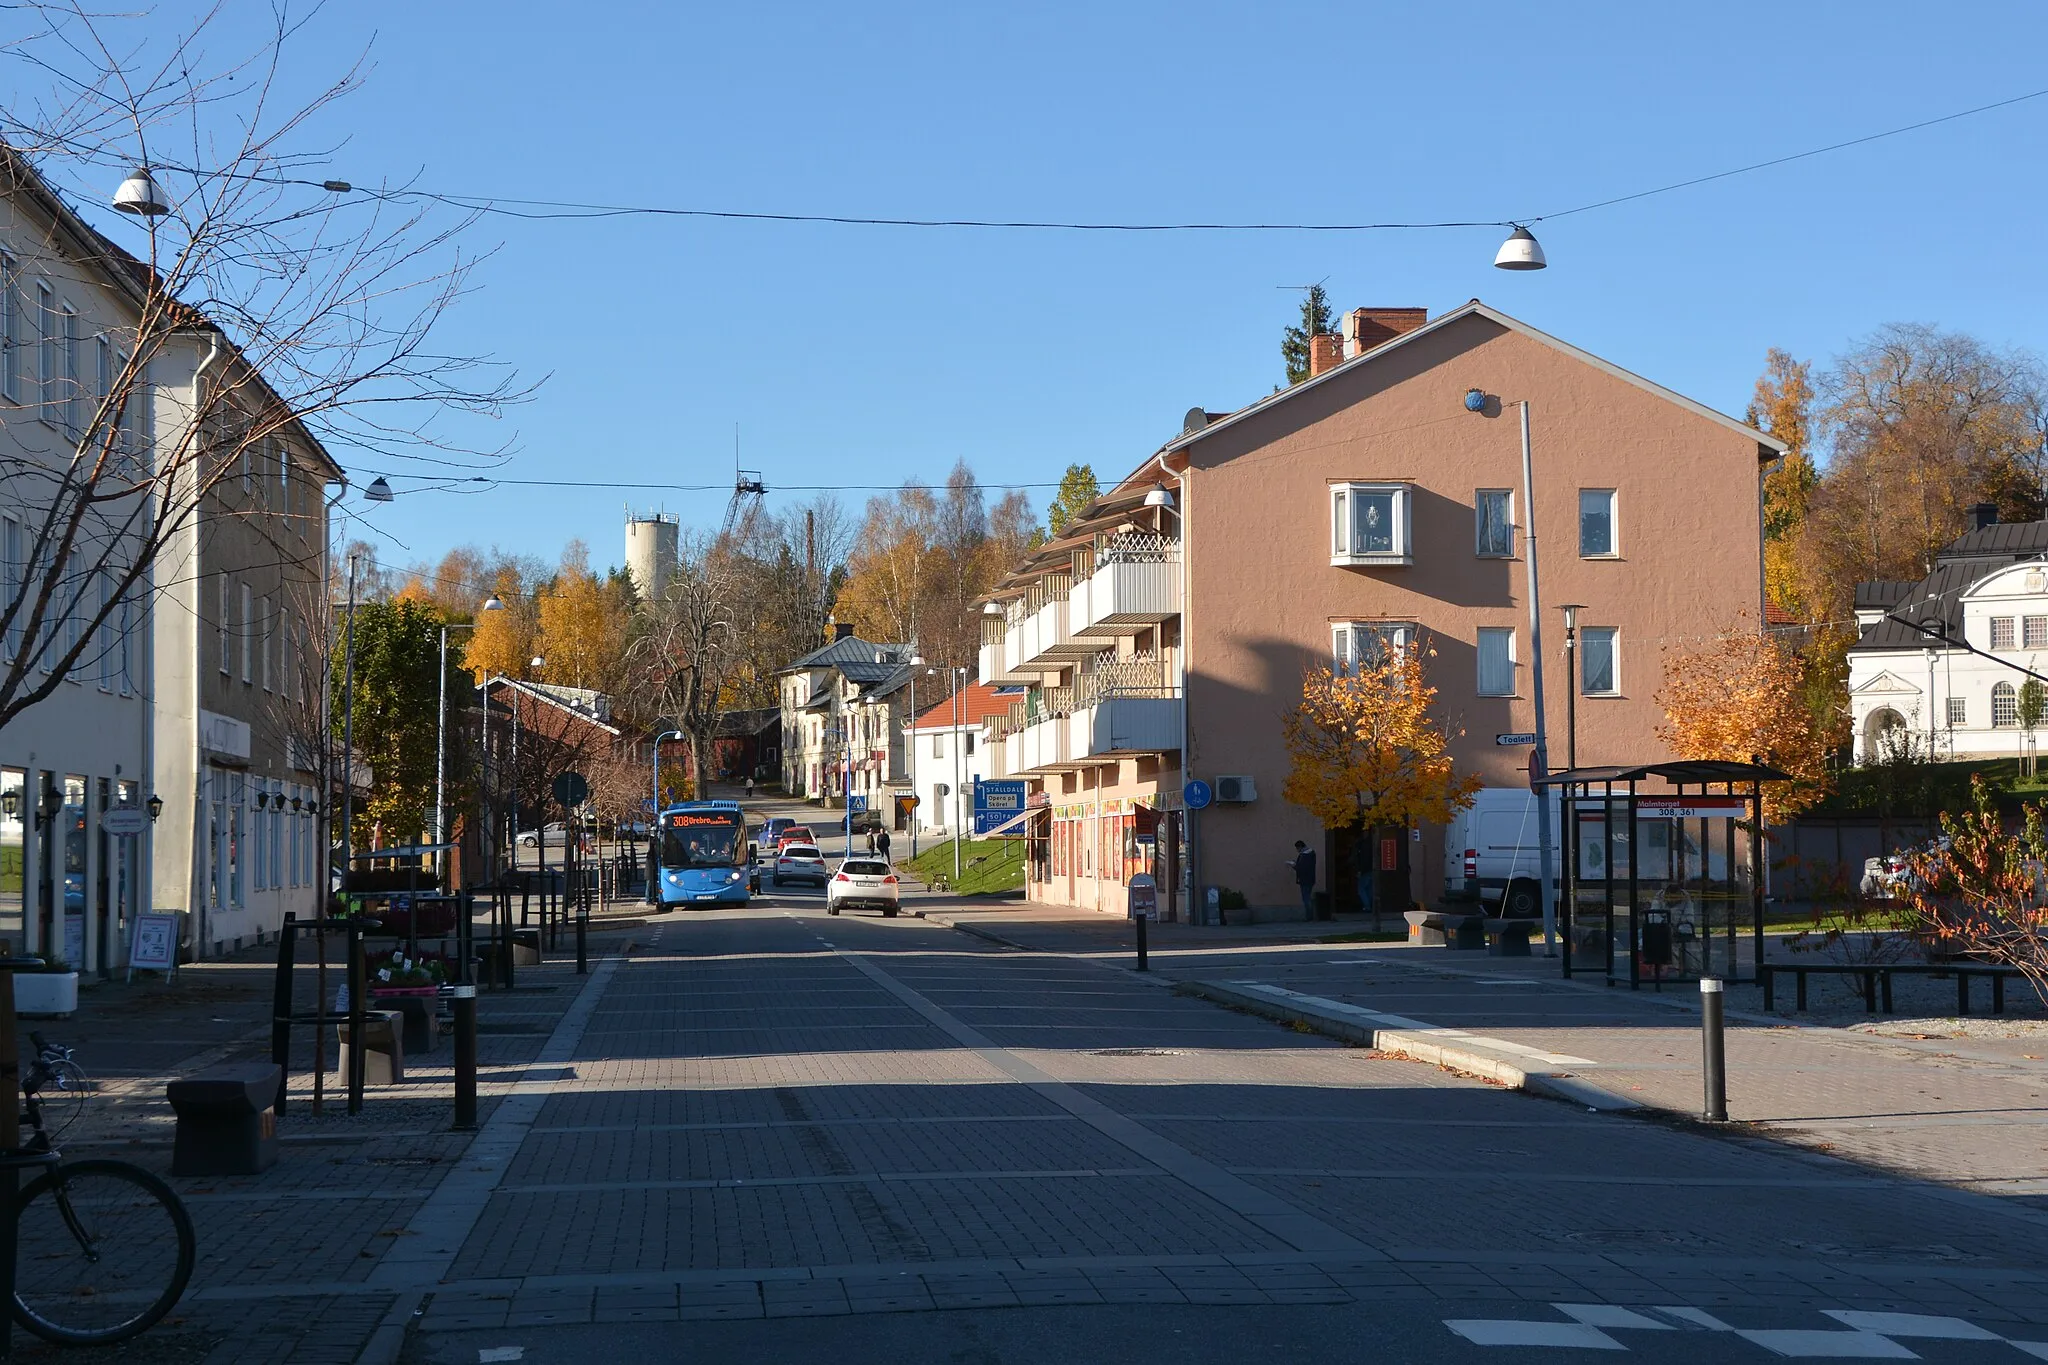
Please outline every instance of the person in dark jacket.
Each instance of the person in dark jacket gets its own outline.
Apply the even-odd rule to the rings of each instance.
[[[1315,853],[1309,849],[1304,841],[1297,840],[1294,845],[1295,855],[1288,864],[1293,874],[1301,896],[1305,919],[1315,920],[1314,896],[1317,876]]]
[[[887,829],[882,829],[875,834],[875,847],[880,856],[886,860],[889,855],[891,840],[890,835]]]

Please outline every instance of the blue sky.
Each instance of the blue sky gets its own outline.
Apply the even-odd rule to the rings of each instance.
[[[855,215],[1327,221],[1530,217],[2040,89],[2048,8],[2036,4],[1396,5],[1041,4],[1037,6],[423,3],[353,0],[321,12],[292,50],[293,79],[326,79],[370,43],[370,84],[322,128],[348,138],[331,172],[360,183],[414,176],[427,188],[522,197]],[[492,352],[544,386],[508,418],[517,476],[726,482],[737,422],[745,458],[785,506],[797,487],[936,479],[963,456],[986,483],[1049,483],[1074,459],[1120,475],[1172,433],[1189,406],[1236,407],[1279,380],[1278,338],[1299,297],[1279,287],[1326,279],[1335,305],[1455,306],[1473,295],[1713,406],[1740,413],[1769,345],[1823,360],[1887,320],[1925,321],[2040,350],[2043,99],[1826,157],[1537,226],[1552,268],[1523,276],[1490,268],[1500,232],[1141,235],[964,232],[641,219],[480,225],[475,242],[500,247],[445,328],[449,349]],[[552,558],[573,534],[616,563],[625,501],[716,523],[724,495],[507,488],[475,496],[418,493],[370,513],[398,563],[469,541]]]

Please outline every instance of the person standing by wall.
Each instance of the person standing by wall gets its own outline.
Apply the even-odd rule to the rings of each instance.
[[[1317,876],[1315,853],[1302,840],[1297,840],[1294,845],[1295,855],[1288,863],[1300,892],[1305,920],[1315,920],[1314,896]]]

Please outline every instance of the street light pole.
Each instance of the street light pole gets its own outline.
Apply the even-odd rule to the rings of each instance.
[[[1532,678],[1536,742],[1532,763],[1532,777],[1548,776],[1544,681],[1544,656],[1542,647],[1537,533],[1533,501],[1533,470],[1530,405],[1526,398],[1519,402],[1526,553],[1526,571],[1531,636]],[[1542,886],[1545,955],[1556,955],[1556,899],[1554,855],[1552,840],[1550,793],[1548,787],[1535,787],[1539,844],[1539,874]]]
[[[1579,689],[1579,676],[1575,659],[1577,613],[1584,609],[1583,604],[1572,603],[1561,605],[1564,621],[1564,654],[1567,678],[1567,769],[1577,768],[1576,747],[1576,696]]]
[[[438,703],[434,834],[436,845],[446,844],[448,835],[445,800],[445,743],[447,696],[447,648],[450,629],[476,629],[476,622],[445,622],[441,625],[439,640],[439,699]],[[484,611],[503,610],[503,603],[494,594],[481,605]],[[445,889],[446,851],[436,851],[436,863],[443,876]]]
[[[909,678],[910,716],[906,731],[907,764],[913,799],[909,813],[911,857],[915,862],[918,848],[918,818],[921,801],[916,775],[916,733],[919,714],[916,702],[916,678],[924,663],[922,656],[914,651],[909,661],[912,671]]]
[[[344,701],[344,724],[342,766],[342,813],[341,828],[343,851],[343,872],[347,871],[352,860],[353,760],[352,737],[354,644],[353,636],[356,596],[357,555],[349,554],[348,562],[347,608],[345,622]]]
[[[664,738],[686,738],[683,731],[670,729],[656,735],[651,746],[652,778],[652,805],[648,831],[647,904],[657,904],[659,900],[657,880],[656,839],[661,803],[661,794],[659,784],[659,750]]]
[[[965,740],[961,711],[961,683],[965,680],[966,668],[957,666],[949,670],[953,685],[953,739],[955,778],[953,796],[955,811],[953,858],[954,867],[953,884],[957,892],[961,875],[961,839],[964,833],[965,818],[961,787],[963,779],[962,756]]]

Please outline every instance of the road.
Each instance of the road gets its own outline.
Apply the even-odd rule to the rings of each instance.
[[[415,1283],[438,1283],[405,1347],[414,1361],[662,1359],[890,1361],[1358,1359],[1470,1361],[1520,1358],[1517,1344],[1646,1351],[1694,1361],[1759,1361],[1813,1353],[1982,1361],[2028,1358],[2007,1341],[2048,1342],[2048,1220],[2039,1213],[1861,1171],[1816,1156],[1563,1105],[1307,1036],[1179,995],[1128,971],[1071,957],[1013,952],[913,919],[825,915],[816,892],[790,889],[743,910],[666,916],[645,928],[640,950],[602,965],[541,1055],[567,1063],[530,1108],[507,1104],[479,1138],[477,1151],[510,1153],[486,1195],[459,1181],[428,1200]]]

